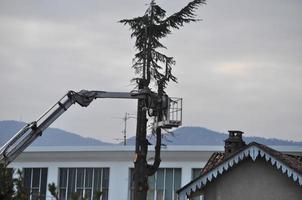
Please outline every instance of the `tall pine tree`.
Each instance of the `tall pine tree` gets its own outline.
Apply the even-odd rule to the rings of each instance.
[[[178,12],[166,17],[166,11],[156,4],[155,0],[152,0],[144,15],[130,19],[124,19],[119,21],[125,25],[129,25],[132,32],[130,37],[135,38],[135,47],[138,52],[135,55],[133,65],[136,74],[138,74],[141,79],[145,80],[145,86],[148,86],[152,80],[156,82],[161,80],[165,84],[171,80],[176,82],[176,77],[172,73],[172,67],[175,63],[175,59],[160,52],[159,49],[166,49],[166,46],[159,41],[171,33],[172,29],[178,29],[186,23],[198,21],[195,17],[194,11],[202,4],[205,4],[205,0],[194,0],[190,2]]]
[[[152,81],[157,87],[157,92],[158,96],[156,108],[156,114],[157,120],[161,120],[164,112],[162,105],[162,98],[165,93],[164,90],[169,81],[177,82],[177,78],[172,73],[172,67],[175,63],[174,58],[166,55],[159,51],[161,49],[166,49],[166,46],[159,41],[171,33],[172,29],[178,29],[186,23],[198,21],[194,13],[197,8],[202,4],[205,4],[205,0],[194,0],[190,2],[178,12],[166,17],[166,11],[156,4],[155,0],[152,0],[143,16],[132,18],[134,19],[124,19],[119,21],[125,25],[129,25],[132,32],[130,37],[135,38],[135,47],[137,51],[133,60],[133,64],[132,66],[138,76],[134,78],[138,84],[138,89],[150,89],[149,85]],[[135,147],[136,158],[134,162],[134,200],[144,200],[147,198],[148,184],[148,176],[154,174],[160,165],[161,128],[157,126],[155,132],[156,136],[155,157],[152,165],[148,164],[146,160],[148,149],[148,142],[146,138],[147,118],[146,109],[150,105],[144,100],[138,100],[137,115],[136,142],[136,149]]]

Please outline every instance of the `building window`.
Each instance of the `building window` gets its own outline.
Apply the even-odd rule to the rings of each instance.
[[[198,177],[201,173],[202,168],[193,168],[192,171],[192,180]]]
[[[181,169],[179,168],[160,168],[154,175],[149,177],[148,179],[148,183],[149,189],[147,195],[147,200],[176,200],[177,196],[176,192],[181,186]],[[133,200],[134,190],[133,179],[133,175],[134,169],[130,169],[130,175],[129,180],[131,180],[130,183],[130,191],[129,200]]]
[[[192,180],[196,178],[201,175],[201,172],[202,168],[193,168],[192,171]],[[191,200],[203,200],[203,196],[201,196],[203,195],[191,198]]]
[[[108,200],[109,176],[109,168],[59,168],[59,196],[60,200],[71,200],[72,196],[76,196],[82,197],[88,200],[96,199],[97,192],[102,192],[101,200]]]
[[[46,199],[47,179],[47,168],[24,168],[24,179],[25,187],[28,188],[29,194],[30,194],[29,199],[32,200],[44,200]]]

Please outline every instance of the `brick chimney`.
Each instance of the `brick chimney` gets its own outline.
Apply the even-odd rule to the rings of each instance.
[[[229,130],[229,139],[228,137],[225,141],[225,155],[227,156],[235,152],[239,149],[245,146],[247,144],[242,140],[242,136],[243,132],[242,131],[234,130]]]

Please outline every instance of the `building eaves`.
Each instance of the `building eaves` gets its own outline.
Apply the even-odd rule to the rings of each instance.
[[[242,160],[249,157],[254,161],[258,158],[262,157],[269,163],[279,169],[290,178],[294,181],[298,182],[301,187],[302,185],[302,160],[301,156],[293,156],[282,153],[264,145],[253,142],[238,150],[232,154],[227,156],[223,153],[219,152],[214,152],[203,169],[200,176],[193,180],[183,187],[176,192],[180,195],[180,199],[184,199],[189,196],[194,192],[199,189],[203,188],[206,184],[210,182],[214,179],[220,174],[222,174],[230,168],[237,164]]]

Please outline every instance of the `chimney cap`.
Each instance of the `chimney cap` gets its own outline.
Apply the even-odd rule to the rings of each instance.
[[[236,134],[234,133],[240,134],[244,134],[244,132],[239,130],[229,130],[227,131],[231,134]]]
[[[225,154],[227,155],[231,154],[241,148],[246,145],[242,138],[242,136],[243,132],[238,130],[229,130],[229,137],[225,140]]]

